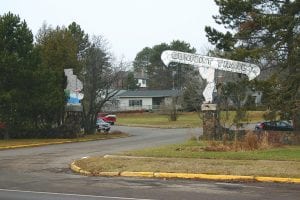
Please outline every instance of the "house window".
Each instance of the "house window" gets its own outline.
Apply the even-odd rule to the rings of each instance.
[[[142,106],[142,100],[129,100],[129,105],[130,107],[137,106]]]

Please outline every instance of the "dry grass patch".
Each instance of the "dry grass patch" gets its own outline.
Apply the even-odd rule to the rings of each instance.
[[[109,171],[114,172],[130,171],[137,172],[141,171],[162,172],[192,173],[220,174],[231,175],[243,175],[262,176],[285,177],[300,177],[300,162],[294,161],[278,161],[256,160],[222,160],[208,159],[176,158],[121,158],[123,157],[115,158],[94,157],[76,161],[76,165],[85,170],[89,171],[93,174],[98,174],[101,172],[105,172]]]
[[[276,148],[270,148],[255,150],[245,150],[256,148],[255,138],[249,136],[248,141],[241,142],[242,145],[240,150],[236,152],[232,143],[224,144],[221,142],[215,142],[212,151],[207,151],[213,146],[207,142],[200,142],[196,140],[188,141],[182,144],[176,144],[152,148],[148,148],[134,151],[126,152],[121,156],[95,157],[80,160],[75,163],[83,169],[89,171],[93,174],[98,174],[101,172],[121,172],[125,171],[140,172],[148,172],[193,173],[197,173],[229,175],[262,176],[283,177],[300,178],[300,145],[290,146],[283,146]]]

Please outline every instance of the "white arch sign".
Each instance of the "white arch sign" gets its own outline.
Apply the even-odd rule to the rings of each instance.
[[[214,77],[215,69],[232,72],[244,74],[248,76],[249,80],[252,80],[260,74],[260,69],[257,65],[244,62],[236,61],[227,59],[223,59],[214,57],[204,56],[196,54],[187,53],[178,51],[167,50],[162,52],[161,57],[163,63],[167,66],[172,62],[187,64],[193,65],[197,67],[201,76],[207,81],[207,85],[203,93],[206,102],[212,102],[213,99],[212,96],[215,86]]]

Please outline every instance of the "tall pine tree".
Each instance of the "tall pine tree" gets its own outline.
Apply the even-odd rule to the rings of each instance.
[[[134,71],[137,72],[143,71],[147,76],[148,79],[147,84],[149,88],[154,89],[182,89],[186,81],[185,73],[193,71],[193,67],[188,65],[183,64],[173,63],[167,67],[162,63],[161,58],[161,53],[165,50],[174,50],[192,53],[196,53],[196,49],[190,46],[190,44],[183,41],[178,40],[174,40],[169,44],[163,43],[153,46],[152,48],[146,47],[137,54],[133,64],[134,66]]]
[[[0,16],[0,90],[0,120],[6,124],[7,131],[6,137],[9,137],[8,133],[15,131],[27,123],[27,117],[26,108],[28,104],[29,98],[28,96],[30,88],[30,81],[32,74],[32,70],[33,66],[31,64],[33,48],[33,36],[25,21],[21,21],[20,17],[11,13],[8,13]]]
[[[289,119],[293,119],[296,130],[300,130],[300,88],[299,90],[300,81],[300,0],[275,0],[271,1],[261,0],[214,0],[219,7],[219,15],[213,17],[217,24],[224,26],[228,31],[224,33],[210,27],[206,27],[205,30],[209,41],[224,53],[223,54],[232,59],[251,62],[258,64],[262,70],[270,70],[274,75],[270,76],[272,83],[276,83],[276,87],[269,88],[272,92],[273,99],[269,97],[270,101],[266,102],[271,109],[280,113],[282,118]]]

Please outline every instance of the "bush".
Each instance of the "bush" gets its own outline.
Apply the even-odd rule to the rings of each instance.
[[[259,132],[249,131],[243,136],[240,135],[236,141],[233,140],[230,134],[223,134],[223,141],[208,141],[208,146],[203,149],[206,151],[251,151],[261,149],[266,149],[283,145],[288,144],[300,144],[300,134],[295,133],[291,132],[268,131],[261,131]]]
[[[208,144],[209,145],[203,148],[206,151],[218,151],[216,152],[231,151],[232,149],[232,145],[230,144],[225,143],[227,144],[225,144],[218,141],[209,141]]]
[[[239,140],[243,140],[244,136],[246,135],[246,131],[244,130],[233,130],[229,128],[224,128],[226,127],[221,126],[219,132],[220,130],[220,134],[217,134],[221,136],[221,138],[216,138],[214,139],[224,140],[226,137],[226,140],[234,140],[235,138],[235,137]]]
[[[254,134],[251,132],[247,132],[244,138],[244,141],[243,148],[247,150],[255,150],[259,148],[260,144],[259,140],[256,134]]]

